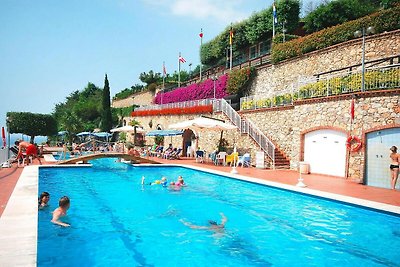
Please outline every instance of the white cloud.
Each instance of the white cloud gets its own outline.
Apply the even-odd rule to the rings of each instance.
[[[170,13],[175,16],[190,17],[200,19],[207,19],[214,20],[225,23],[234,22],[241,20],[249,15],[242,11],[243,9],[243,0],[142,0],[144,3],[155,6],[165,8]]]

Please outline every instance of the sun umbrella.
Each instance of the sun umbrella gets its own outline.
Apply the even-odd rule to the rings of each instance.
[[[83,136],[94,135],[92,133],[88,132],[80,132],[82,133],[78,133],[77,136]]]
[[[191,129],[199,131],[204,130],[229,130],[236,129],[237,127],[233,125],[225,123],[219,120],[212,119],[203,117],[200,117],[195,119],[182,122],[170,125],[169,126],[170,129]]]
[[[96,137],[103,138],[107,138],[112,136],[112,134],[105,132],[99,132],[91,134]]]
[[[134,132],[135,127],[127,125],[128,126],[124,126],[116,128],[110,130],[110,132]],[[146,132],[142,129],[144,128],[136,127],[136,133],[143,133]]]
[[[196,131],[214,130],[218,130],[221,131],[219,146],[220,147],[222,142],[223,132],[225,130],[232,130],[237,128],[236,126],[229,124],[225,123],[222,121],[208,118],[204,117],[198,117],[198,118],[191,120],[185,121],[178,123],[170,125],[169,126],[170,129],[190,129]]]
[[[3,126],[2,129],[2,137],[3,147],[6,147],[6,139],[5,130]]]
[[[59,131],[57,135],[59,136],[63,136],[67,134],[69,132],[65,131]]]

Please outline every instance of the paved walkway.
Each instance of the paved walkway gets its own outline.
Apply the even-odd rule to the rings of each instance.
[[[343,178],[320,175],[308,174],[310,175],[303,175],[304,182],[309,188],[326,192],[338,194],[367,200],[379,202],[396,206],[400,206],[400,191],[397,191],[367,186],[352,182]],[[284,184],[295,185],[299,176],[298,172],[290,170],[264,170],[253,168],[242,168],[237,168],[240,175],[248,176]],[[12,168],[6,169],[0,169],[0,217],[3,212],[21,173],[23,168],[17,168],[15,164]],[[230,167],[218,166],[208,163],[196,163],[194,159],[169,160],[165,160],[157,158],[150,158],[161,163],[174,164],[178,164],[201,167],[211,169],[217,170],[229,173],[231,169]]]

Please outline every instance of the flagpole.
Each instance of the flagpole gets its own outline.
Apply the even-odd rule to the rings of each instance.
[[[273,24],[273,37],[275,37],[275,29],[276,15],[276,11],[275,0],[273,3],[273,22],[272,20]]]
[[[178,63],[178,87],[180,87],[180,71],[181,59],[180,61],[181,57],[181,52],[179,52]]]
[[[165,61],[163,61],[163,82],[162,86],[161,101],[161,106],[163,103],[163,94],[165,90]]]
[[[230,71],[232,71],[232,60],[233,50],[232,46],[233,40],[233,35],[232,37],[233,33],[232,24],[231,22],[230,38]]]
[[[202,28],[201,27],[200,40],[200,82],[202,79],[202,67],[201,52],[202,47],[203,33]]]

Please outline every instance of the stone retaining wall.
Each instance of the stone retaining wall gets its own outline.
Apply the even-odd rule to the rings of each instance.
[[[149,105],[153,103],[154,95],[154,94],[148,91],[144,91],[144,92],[137,93],[130,96],[124,99],[117,100],[113,100],[111,106],[115,108],[129,107],[135,105]]]
[[[290,93],[297,90],[298,81],[306,77],[311,77],[316,74],[342,68],[361,63],[362,53],[362,38],[332,46],[328,48],[308,53],[302,56],[284,61],[278,64],[259,68],[257,74],[252,83],[250,91],[252,95],[260,95],[269,97],[286,93]],[[374,35],[366,38],[365,55],[365,60],[368,61],[392,56],[399,55],[400,51],[400,30],[396,30],[388,33]]]
[[[262,110],[247,112],[242,112],[242,115],[250,119],[268,136],[279,145],[280,149],[289,157],[292,166],[304,159],[302,153],[303,149],[304,135],[308,132],[321,129],[332,129],[342,131],[349,132],[350,128],[350,113],[349,113],[351,101],[350,97],[343,99],[338,99],[326,102],[314,99],[303,103],[299,102],[291,108],[286,108],[271,110]],[[389,127],[391,126],[400,125],[400,90],[396,90],[382,96],[370,97],[360,97],[355,100],[355,117],[352,134],[357,136],[363,139],[363,134],[371,129],[385,126]],[[363,178],[364,162],[364,152],[362,149],[359,153],[351,153],[349,160],[348,178],[361,182]]]

